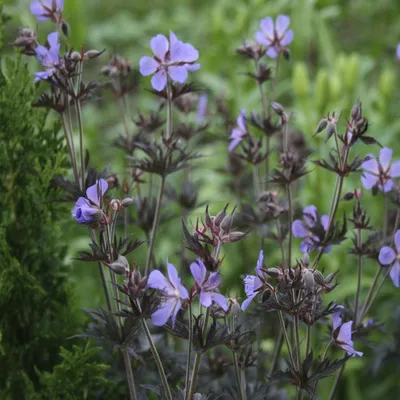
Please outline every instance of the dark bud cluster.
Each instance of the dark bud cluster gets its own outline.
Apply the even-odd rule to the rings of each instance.
[[[36,32],[35,32],[29,28],[22,28],[18,29],[18,35],[15,41],[9,44],[12,46],[24,48],[23,49],[22,53],[28,56],[35,56],[36,54],[35,49],[37,46],[37,36]]]
[[[264,55],[264,51],[262,47],[259,43],[252,41],[245,40],[242,46],[236,49],[236,52],[240,55],[252,60],[257,61]]]

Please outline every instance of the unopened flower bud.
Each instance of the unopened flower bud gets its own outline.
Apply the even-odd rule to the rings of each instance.
[[[319,122],[319,123],[313,135],[314,136],[321,132],[327,127],[328,123],[327,119],[325,118]]]
[[[105,49],[101,51],[95,50],[90,50],[86,52],[85,51],[84,58],[87,59],[92,59],[97,57],[104,53]]]
[[[131,198],[126,198],[122,200],[122,207],[126,207],[128,206],[134,202],[134,198],[133,197]]]
[[[81,54],[79,52],[75,51],[73,51],[70,56],[71,59],[76,61],[80,61],[81,59]]]
[[[111,199],[110,206],[114,211],[118,212],[122,208],[122,204],[120,200],[116,199],[113,199],[112,201]]]
[[[325,280],[323,275],[320,271],[316,270],[314,272],[314,279],[315,281],[318,285],[323,286],[325,285]]]
[[[329,283],[328,284],[332,282],[336,274],[334,273],[332,273],[328,275],[327,276],[325,279],[325,283]]]
[[[362,116],[361,103],[358,103],[354,105],[351,111],[351,116],[352,120],[356,121],[360,120],[360,119]]]
[[[226,215],[226,211],[228,207],[229,204],[227,204],[223,210],[218,213],[214,220],[214,225],[218,227],[219,227]]]
[[[224,218],[221,223],[221,229],[226,232],[230,232],[229,231],[232,226],[233,222],[233,212],[231,213],[225,217]]]
[[[308,270],[306,270],[303,276],[303,279],[305,287],[310,291],[312,291],[314,288],[315,283],[314,279],[314,275],[312,271]]]
[[[117,261],[107,265],[112,271],[119,275],[125,275],[126,272],[129,271],[129,264],[127,260],[124,256],[120,255],[119,256]]]
[[[302,261],[304,265],[308,266],[310,261],[309,253],[307,252],[305,252],[302,257]]]
[[[277,268],[267,268],[265,272],[270,276],[274,278],[278,278],[281,273],[281,271]]]
[[[271,107],[277,115],[281,117],[284,116],[285,112],[285,111],[282,105],[276,102],[272,102],[271,105]]]
[[[230,243],[235,242],[240,240],[246,236],[248,232],[242,233],[244,232],[232,232],[227,235],[224,236],[222,240],[225,243]]]

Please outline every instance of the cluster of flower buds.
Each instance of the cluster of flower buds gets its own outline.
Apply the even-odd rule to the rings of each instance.
[[[112,199],[110,202],[110,206],[113,211],[118,212],[123,208],[127,207],[134,202],[134,198],[125,198],[122,200],[116,199]]]
[[[347,124],[347,131],[344,137],[344,143],[349,147],[356,143],[359,140],[368,145],[373,144],[379,143],[372,137],[363,135],[367,132],[369,126],[368,121],[363,115],[362,110],[362,106],[360,102],[357,102],[353,107],[351,111],[350,118]]]
[[[114,93],[118,98],[133,89],[134,85],[131,83],[130,78],[132,71],[132,67],[129,62],[118,55],[113,55],[108,64],[101,69],[101,72],[105,75],[110,78],[113,88]]]
[[[35,48],[36,48],[38,44],[37,41],[37,36],[36,32],[29,28],[22,28],[18,29],[18,35],[15,41],[9,44],[12,46],[21,47],[23,48],[23,54],[27,55],[28,56],[36,56]]]
[[[328,141],[333,134],[337,134],[337,125],[340,119],[341,115],[341,113],[337,118],[334,111],[330,116],[329,112],[328,114],[325,118],[320,121],[313,136],[315,136],[325,130],[326,132],[326,141]]]
[[[280,204],[278,199],[279,193],[275,191],[273,192],[268,191],[261,194],[258,200],[258,207],[260,211],[266,219],[270,220],[274,220],[280,217],[284,211],[284,207]]]

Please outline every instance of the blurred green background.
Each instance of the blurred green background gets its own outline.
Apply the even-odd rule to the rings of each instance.
[[[192,43],[200,52],[201,71],[191,74],[191,78],[216,96],[223,95],[234,117],[242,109],[261,111],[258,88],[244,75],[252,66],[233,51],[257,31],[259,21],[266,16],[290,15],[295,37],[290,47],[291,61],[283,61],[276,93],[278,101],[295,114],[291,129],[303,131],[310,148],[315,151],[315,158],[327,156],[331,143],[326,144],[323,135],[311,138],[319,120],[329,112],[343,112],[342,128],[352,106],[358,99],[362,101],[364,112],[371,124],[370,132],[382,145],[394,148],[394,158],[400,158],[400,119],[399,62],[396,58],[396,47],[400,39],[400,2],[395,0],[355,0],[351,1],[309,0],[256,0],[252,1],[226,0],[115,1],[95,0],[66,0],[64,14],[70,26],[70,44],[76,49],[106,49],[105,54],[92,62],[85,74],[85,80],[104,80],[99,71],[115,51],[130,61],[136,69],[141,56],[150,54],[149,40],[156,34],[173,30],[181,40]],[[90,149],[94,166],[99,169],[109,164],[114,172],[123,173],[125,162],[122,152],[109,145],[123,130],[118,107],[112,96],[104,91],[104,99],[95,100],[84,107],[84,118],[86,145]],[[67,217],[62,223],[69,246],[66,260],[70,269],[69,278],[76,307],[94,307],[102,301],[96,267],[72,261],[77,251],[86,247],[88,239],[84,230]],[[199,200],[209,203],[212,213],[218,212],[232,197],[224,184],[226,179],[216,171],[226,165],[227,157],[226,142],[218,141],[200,148],[205,157],[197,162],[192,177],[205,180]],[[254,233],[245,240],[245,244],[225,246],[226,256],[223,267],[224,283],[232,295],[240,289],[240,275],[253,270],[259,250],[259,240]],[[296,194],[296,208],[315,203],[321,213],[328,213],[335,179],[326,172],[309,165],[312,172],[303,178]],[[333,296],[335,301],[343,302],[346,297],[354,295],[356,286],[356,258],[345,253],[352,243],[348,239],[344,246],[322,258],[328,272],[340,270],[339,278],[340,284]],[[352,360],[346,368],[343,395],[350,399],[374,398],[393,385],[393,376],[369,386],[367,395],[360,375],[368,360]],[[180,230],[179,215],[163,226],[158,237],[156,256],[158,260],[178,261]],[[4,11],[13,18],[6,24],[4,42],[13,42],[17,27],[35,27],[37,22],[29,11],[29,1],[4,1]],[[390,321],[400,296],[391,283],[387,281],[374,314],[381,319]],[[150,88],[150,79],[144,78],[137,93],[131,97],[131,115],[136,116],[135,110],[148,111],[155,107],[155,100],[145,89]],[[379,228],[382,222],[382,199],[366,193],[364,197],[373,222]],[[280,260],[274,244],[267,243],[265,249],[267,265],[274,265]],[[365,262],[363,287],[367,288],[375,273],[377,263]],[[43,42],[53,27],[51,22],[38,24],[39,36]],[[229,137],[229,133],[212,124],[204,135]],[[346,191],[362,186],[359,177],[353,177],[346,182]],[[359,155],[378,152],[378,147],[371,148],[358,144]],[[135,253],[139,263],[143,262],[146,251],[145,247]],[[351,204],[340,206],[339,215],[351,211]],[[129,230],[143,240],[142,233],[132,225]],[[33,73],[38,67],[36,61],[30,58],[29,65]],[[204,212],[202,208],[188,217],[193,220]],[[177,175],[171,181],[178,189],[181,176]]]

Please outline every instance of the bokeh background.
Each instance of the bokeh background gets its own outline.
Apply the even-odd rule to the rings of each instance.
[[[259,111],[261,106],[257,87],[243,74],[252,67],[234,52],[245,39],[252,38],[257,30],[259,21],[266,16],[290,15],[295,37],[290,47],[292,59],[282,62],[276,92],[277,100],[294,114],[292,130],[303,132],[309,147],[315,154],[311,158],[327,157],[331,144],[325,143],[323,135],[311,138],[320,119],[330,111],[343,112],[342,127],[352,105],[359,99],[371,124],[370,132],[382,145],[394,148],[394,158],[400,158],[400,95],[399,84],[400,64],[396,57],[396,47],[400,39],[400,2],[393,0],[331,0],[255,0],[251,1],[227,0],[114,1],[92,0],[65,0],[65,15],[70,27],[70,44],[76,49],[106,49],[104,55],[93,61],[85,72],[85,79],[106,81],[99,71],[113,53],[119,53],[137,68],[141,56],[150,54],[149,41],[157,33],[167,34],[172,29],[182,40],[192,43],[200,52],[201,70],[190,76],[208,93],[211,108],[217,96],[223,96],[233,117],[242,109]],[[400,353],[397,309],[400,294],[388,280],[373,313],[373,317],[386,322],[385,330],[397,333],[397,337],[383,334],[375,347],[384,344],[391,348],[390,359],[376,365],[381,350],[367,349],[365,358],[353,360],[347,365],[339,397],[349,399],[398,398],[400,394],[398,380]],[[88,242],[87,232],[70,220],[68,207],[60,205],[59,222],[60,238],[67,246],[64,260],[70,305],[82,325],[86,321],[80,307],[95,307],[103,301],[96,267],[73,260],[78,250],[84,249]],[[84,108],[85,143],[91,153],[92,164],[100,170],[109,165],[114,172],[123,174],[126,161],[122,152],[109,145],[124,130],[117,104],[109,91],[105,90]],[[227,142],[230,132],[211,122],[199,149],[204,156],[192,171],[193,181],[201,181],[200,202],[210,205],[211,212],[216,213],[227,203],[234,203],[225,176],[218,171],[225,167],[227,160]],[[241,291],[241,276],[253,270],[259,251],[259,239],[254,231],[244,242],[226,248],[223,270],[224,283],[232,295]],[[334,176],[310,165],[311,173],[304,177],[297,188],[296,209],[311,204],[316,205],[321,213],[328,213],[334,186]],[[347,254],[352,242],[347,240],[344,245],[322,258],[326,272],[341,271],[338,276],[340,283],[331,300],[342,302],[356,292],[356,258]],[[173,215],[161,228],[156,249],[157,260],[178,260],[181,234],[179,210],[172,205],[166,210]],[[35,27],[37,22],[29,11],[29,1],[4,1],[3,11],[11,18],[5,25],[3,43],[13,42],[18,27]],[[148,111],[155,107],[155,98],[145,90],[150,88],[149,78],[142,78],[138,89],[130,98],[131,115],[136,117],[136,110]],[[382,198],[365,193],[365,202],[373,224],[379,228],[382,223]],[[367,290],[378,265],[370,260],[364,264],[363,290]],[[274,245],[267,242],[265,248],[267,264],[273,266],[279,262],[279,254]],[[38,34],[43,42],[54,26],[49,22],[38,25]],[[358,176],[347,180],[346,191],[362,186]],[[378,147],[369,148],[361,143],[357,149],[360,155],[379,152]],[[145,247],[134,254],[139,265],[145,260],[146,251]],[[342,204],[338,215],[351,212],[351,204]],[[188,217],[193,221],[204,212],[204,205]],[[178,190],[182,177],[178,175],[169,182]],[[28,66],[32,74],[38,67],[34,59],[29,59]],[[130,232],[143,239],[141,231],[132,225]],[[2,55],[13,55],[13,49],[4,46]],[[326,381],[323,393],[330,389],[331,380]],[[267,349],[273,344],[266,341],[263,346]],[[50,114],[48,125],[56,117]]]

